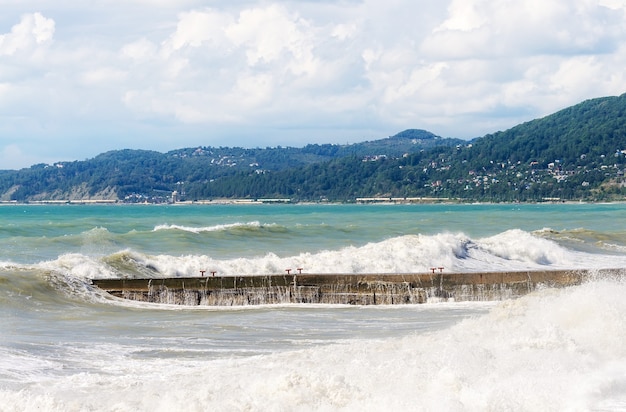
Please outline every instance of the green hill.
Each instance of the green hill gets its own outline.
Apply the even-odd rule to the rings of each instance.
[[[506,131],[485,136],[475,142],[475,147],[482,155],[491,159],[518,161],[524,162],[537,161],[541,163],[547,163],[559,160],[565,164],[579,163],[581,156],[596,158],[603,155],[610,156],[626,148],[626,94],[619,97],[609,97],[589,100],[565,109],[544,118],[525,123]]]
[[[589,100],[544,118],[522,124],[506,131],[492,134],[462,144],[433,147],[426,151],[415,151],[398,158],[383,157],[372,159],[356,156],[340,158],[323,164],[311,165],[299,170],[288,170],[258,175],[243,174],[191,187],[191,195],[196,198],[227,197],[286,197],[311,200],[325,199],[349,201],[359,197],[429,197],[487,201],[540,201],[548,199],[577,200],[623,200],[626,193],[624,186],[624,164],[626,153],[626,95]]]
[[[15,201],[108,199],[130,202],[166,202],[174,190],[184,193],[188,200],[223,198],[251,198],[284,197],[299,201],[315,201],[319,200],[352,201],[359,197],[429,197],[489,201],[538,201],[557,198],[565,200],[623,200],[626,194],[623,177],[626,154],[626,95],[589,100],[542,118],[469,141],[439,137],[425,130],[411,129],[383,139],[348,145],[311,144],[304,147],[248,148],[203,147],[180,149],[164,153],[140,150],[122,150],[107,152],[86,161],[62,162],[51,165],[41,164],[17,171],[0,171],[0,201]]]

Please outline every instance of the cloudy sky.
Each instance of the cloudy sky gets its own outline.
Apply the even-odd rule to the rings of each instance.
[[[444,137],[473,138],[531,120],[591,98],[626,93],[626,0],[321,0],[317,1],[179,0],[0,0],[0,170],[27,167],[36,163],[87,159],[107,150],[128,148],[166,151],[182,147],[209,146],[302,146],[307,143],[345,143],[382,138],[408,128],[422,128]]]

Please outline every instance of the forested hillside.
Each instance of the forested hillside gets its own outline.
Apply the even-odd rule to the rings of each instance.
[[[131,202],[161,202],[170,200],[172,191],[177,190],[189,201],[222,198],[287,198],[297,201],[352,201],[360,197],[421,197],[489,201],[540,201],[548,199],[577,200],[621,200],[625,199],[624,172],[626,153],[626,95],[589,100],[545,117],[467,142],[457,139],[445,139],[423,130],[407,130],[389,138],[349,145],[312,144],[301,148],[223,148],[205,147],[181,149],[165,153],[136,150],[123,150],[108,152],[86,161],[62,162],[51,165],[40,164],[24,170],[0,172],[0,200],[21,202],[43,200],[110,199]]]
[[[626,194],[624,186],[624,171],[626,152],[626,95],[586,101],[549,116],[517,126],[509,130],[485,136],[468,143],[409,153],[397,159],[384,158],[370,159],[355,156],[334,160],[322,165],[311,165],[301,170],[287,170],[271,174],[242,174],[200,185],[192,185],[190,192],[193,197],[206,198],[226,196],[249,197],[283,196],[292,198],[348,200],[360,197],[429,197],[489,201],[536,201],[560,199],[565,200],[622,200]]]
[[[458,139],[443,138],[422,130],[407,130],[394,136],[378,140],[348,145],[310,144],[302,148],[284,147],[249,148],[229,147],[203,147],[179,149],[164,153],[141,150],[118,150],[104,153],[86,161],[60,162],[51,165],[41,164],[17,171],[0,171],[0,201],[74,200],[79,199],[117,199],[130,202],[163,202],[170,198],[173,190],[184,192],[186,187],[202,185],[217,179],[251,173],[260,174],[291,169],[297,170],[307,165],[319,163],[348,156],[375,158],[382,156],[397,157],[404,153],[463,143]]]

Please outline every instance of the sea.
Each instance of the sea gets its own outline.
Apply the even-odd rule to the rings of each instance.
[[[334,204],[8,205],[0,206],[0,411],[496,411],[626,411],[626,275],[601,276],[597,269],[626,269],[626,204],[549,203],[541,204]],[[427,273],[434,266],[448,272],[585,269],[591,272],[584,284],[560,289],[544,288],[517,299],[492,302],[430,301],[424,304],[367,306],[292,304],[229,307],[167,305],[132,301],[114,297],[94,287],[90,279],[156,277],[221,276],[280,274],[299,268],[305,273]]]

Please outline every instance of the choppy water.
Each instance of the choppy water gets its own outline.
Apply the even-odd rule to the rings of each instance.
[[[284,273],[287,268],[301,267],[312,273],[426,272],[432,265],[456,271],[577,268],[626,268],[626,204],[554,204],[546,205],[224,205],[145,206],[15,205],[0,207],[0,411],[45,410],[50,411],[293,410],[626,410],[626,284],[622,279],[599,279],[574,288],[542,291],[514,301],[482,303],[444,303],[409,306],[369,307],[291,305],[232,308],[190,308],[152,305],[114,299],[93,289],[88,280],[95,277],[200,276],[200,270],[216,271],[221,275]]]

